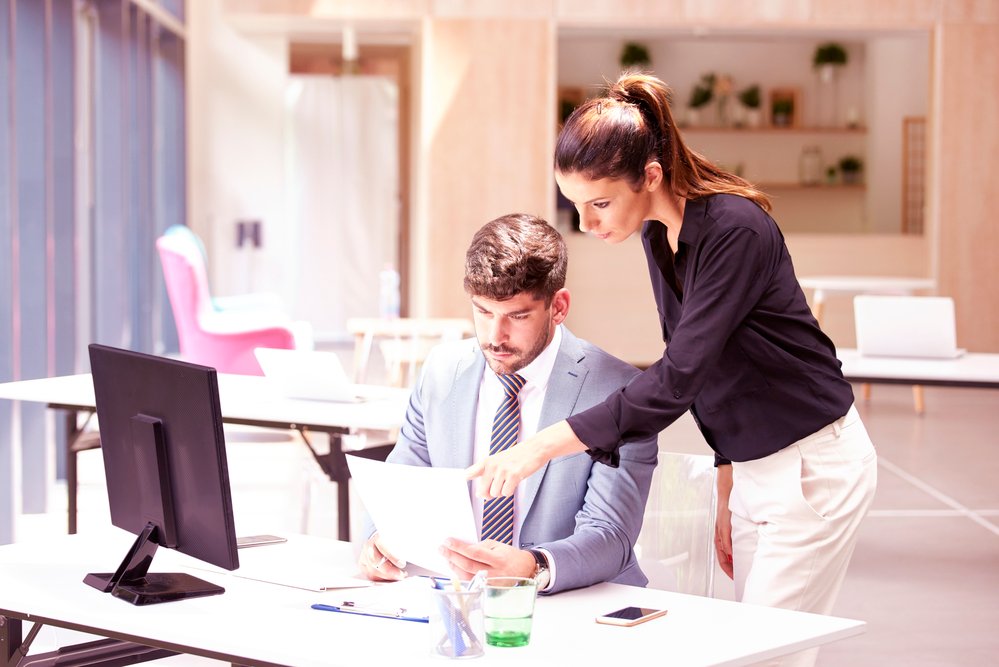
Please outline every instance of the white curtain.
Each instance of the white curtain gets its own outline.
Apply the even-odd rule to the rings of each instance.
[[[291,289],[289,304],[294,317],[311,321],[318,340],[346,337],[346,318],[378,316],[378,273],[397,259],[399,209],[397,121],[398,117],[397,84],[383,77],[367,76],[292,75],[286,93],[288,223],[285,270]]]

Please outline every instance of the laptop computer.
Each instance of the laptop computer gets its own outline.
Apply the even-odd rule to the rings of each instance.
[[[951,359],[963,355],[965,350],[957,348],[954,303],[950,297],[859,295],[854,298],[854,305],[857,348],[861,355],[868,356]]]
[[[363,400],[346,374],[336,353],[325,351],[297,350],[266,348],[255,348],[254,353],[266,378],[283,396],[290,398],[340,402],[357,402]]]

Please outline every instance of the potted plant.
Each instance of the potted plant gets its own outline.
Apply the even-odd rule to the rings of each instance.
[[[792,99],[788,98],[782,98],[774,100],[771,106],[773,125],[777,127],[790,127],[792,124],[794,109],[794,104]]]
[[[648,69],[651,65],[651,59],[647,47],[637,42],[626,42],[623,47],[619,60],[622,69]]]
[[[838,164],[843,183],[848,184],[858,183],[860,179],[860,174],[864,165],[858,156],[848,155],[840,158]]]
[[[738,93],[738,99],[745,109],[747,124],[751,127],[758,127],[760,124],[760,107],[761,103],[760,86],[755,84],[744,89]]]
[[[701,109],[710,103],[714,95],[715,75],[712,73],[702,75],[700,82],[696,84],[692,90],[688,106],[687,116],[687,122],[691,125],[697,125],[699,120],[699,113]]]
[[[847,53],[844,47],[838,43],[833,42],[829,42],[818,45],[813,57],[813,66],[819,73],[820,79],[825,83],[832,81],[835,75],[836,69],[846,64],[848,59]]]

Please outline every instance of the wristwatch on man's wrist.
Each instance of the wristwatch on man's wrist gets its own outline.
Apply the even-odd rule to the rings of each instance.
[[[549,566],[546,556],[542,551],[535,549],[528,549],[529,553],[534,557],[536,565],[532,576],[535,580],[537,589],[540,591],[548,587],[551,577]]]

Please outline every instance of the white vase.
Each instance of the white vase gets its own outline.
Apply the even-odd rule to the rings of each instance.
[[[816,113],[816,122],[819,127],[835,127],[840,125],[840,118],[838,94],[838,84],[839,65],[825,64],[818,67],[817,72],[818,83],[815,97],[817,106]]]

